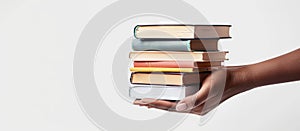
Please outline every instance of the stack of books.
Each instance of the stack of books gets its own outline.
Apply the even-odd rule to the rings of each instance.
[[[133,39],[132,44],[133,52],[130,52],[129,56],[132,61],[134,67],[130,68],[131,74],[130,81],[132,85],[129,89],[129,96],[137,99],[150,98],[166,100],[180,100],[195,93],[200,89],[202,80],[214,70],[222,66],[222,62],[227,60],[226,55],[229,51],[220,51],[218,48],[218,40],[226,38],[231,38],[229,34],[230,25],[137,25],[134,30],[134,35],[136,39]]]

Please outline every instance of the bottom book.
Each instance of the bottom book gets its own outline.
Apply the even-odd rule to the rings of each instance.
[[[129,96],[136,99],[150,98],[164,100],[180,100],[186,97],[194,94],[200,89],[200,85],[181,86],[173,86],[155,85],[138,85],[130,87],[129,92]]]

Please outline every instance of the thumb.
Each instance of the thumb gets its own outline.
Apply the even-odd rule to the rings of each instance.
[[[178,103],[176,106],[176,110],[179,111],[186,111],[190,110],[199,105],[203,103],[204,103],[207,98],[209,91],[209,89],[204,87],[202,88],[195,94],[187,97],[183,99],[179,102]]]

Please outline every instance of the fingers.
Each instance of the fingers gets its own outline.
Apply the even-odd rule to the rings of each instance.
[[[197,95],[192,95],[190,96],[189,96],[180,101],[176,106],[176,110],[179,111],[186,111],[192,109],[196,104],[197,106],[196,100],[197,102]]]
[[[146,99],[138,100],[134,101],[134,104],[137,105],[144,106],[148,106],[150,108],[155,108],[165,110],[171,110],[175,109],[176,104],[177,103],[168,101],[160,100],[152,99],[148,98],[144,98]]]
[[[165,101],[161,100],[157,100],[157,101],[150,103],[149,105],[155,108],[166,110],[171,110],[175,109],[176,103],[174,102]]]
[[[203,85],[201,89],[195,94],[187,97],[183,99],[177,104],[176,109],[178,111],[188,111],[199,105],[200,105],[205,102],[208,97],[210,89],[210,84],[207,84]]]
[[[136,100],[132,103],[135,105],[146,106],[150,104],[146,103],[145,103],[140,100]]]
[[[161,100],[151,99],[147,98],[140,100],[136,100],[134,103],[135,105],[146,106],[149,108],[155,108],[163,110],[174,111],[182,113],[191,113],[199,115],[202,115],[207,113],[214,108],[220,103],[220,99],[222,95],[220,96],[215,96],[218,94],[212,92],[216,92],[211,90],[211,85],[209,80],[208,82],[204,83],[201,89],[195,94],[187,97],[180,101],[179,103]]]
[[[137,100],[133,103],[136,105],[145,106],[147,106],[151,108],[156,108],[164,110],[175,110],[178,112],[190,112],[193,108],[198,106],[205,102],[209,98],[208,96],[210,89],[209,84],[205,85],[203,85],[201,89],[195,94],[187,97],[182,100],[177,104],[178,103],[168,101],[145,98],[141,100]]]
[[[169,111],[174,111],[180,113],[190,113],[198,115],[204,115],[206,114],[218,106],[220,102],[216,97],[212,97],[214,98],[208,99],[204,102],[206,103],[199,104],[201,105],[196,106],[189,110],[183,110],[181,111],[175,110],[176,104],[175,102],[166,101],[160,100],[150,99],[138,100],[134,101],[135,106],[136,105],[145,106],[149,108],[154,108]],[[150,101],[152,103],[147,103]]]
[[[204,115],[206,114],[215,108],[220,104],[220,100],[216,97],[212,98],[208,100],[206,100],[206,102],[196,107],[191,110],[191,113],[199,115]]]

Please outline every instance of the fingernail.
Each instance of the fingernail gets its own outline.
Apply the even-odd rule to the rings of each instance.
[[[157,100],[155,99],[149,98],[145,98],[141,100],[142,103],[147,104],[151,103]]]
[[[187,109],[187,104],[185,103],[181,103],[177,105],[176,108],[177,111],[183,111]]]

